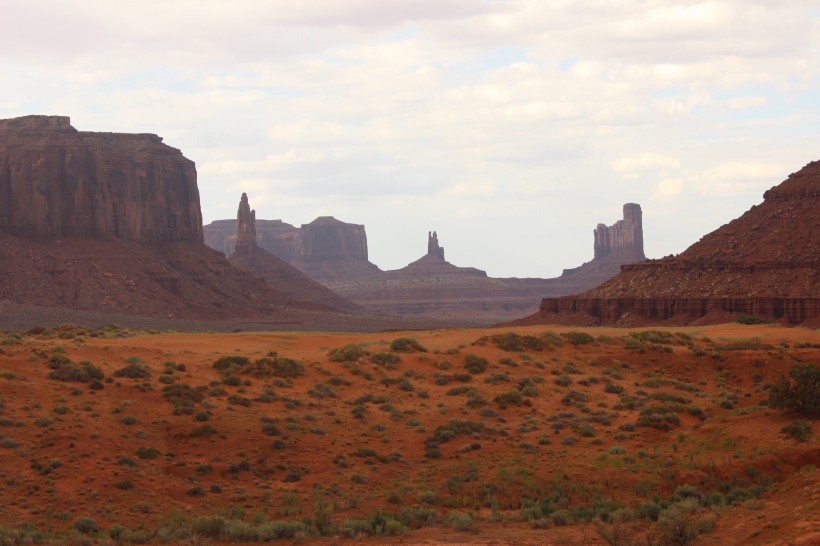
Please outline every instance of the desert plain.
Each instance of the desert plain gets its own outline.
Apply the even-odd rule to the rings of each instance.
[[[820,335],[815,329],[733,323],[710,326],[636,329],[552,325],[350,333],[292,332],[189,333],[130,330],[113,325],[90,328],[68,325],[2,333],[0,341],[0,544],[58,543],[77,544],[161,543],[182,544],[264,543],[271,540],[317,544],[666,544],[735,545],[820,543],[820,445],[815,422],[768,405],[769,387],[796,365],[818,362]],[[674,524],[699,536],[668,542]]]

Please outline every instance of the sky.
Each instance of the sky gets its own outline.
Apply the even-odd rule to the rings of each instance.
[[[654,258],[675,254],[762,201],[762,193],[820,156],[820,0],[718,0],[712,1],[598,0],[4,0],[0,25],[0,119],[32,114],[67,115],[79,131],[154,132],[196,163],[204,223],[235,216],[241,192],[247,192],[259,219],[279,219],[297,226],[324,215],[366,226],[370,260],[385,270],[402,267],[426,253],[428,231],[435,230],[451,264],[481,268],[496,277],[552,277],[593,258],[593,228],[620,220],[624,202],[642,205],[646,256]]]

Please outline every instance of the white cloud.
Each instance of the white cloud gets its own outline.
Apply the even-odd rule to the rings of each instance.
[[[408,253],[428,229],[438,229],[450,258],[503,275],[551,275],[590,259],[589,230],[600,221],[612,224],[624,202],[641,202],[655,232],[646,231],[648,255],[677,252],[715,227],[707,224],[758,202],[762,192],[817,155],[814,144],[820,136],[820,22],[814,1],[775,3],[758,0],[696,0],[675,4],[660,0],[595,1],[463,0],[305,0],[299,3],[261,0],[194,2],[62,0],[6,0],[0,22],[0,70],[5,75],[0,118],[37,112],[70,115],[77,129],[157,133],[197,162],[205,220],[234,217],[239,191],[248,191],[260,218],[282,218],[299,225],[322,213],[367,225],[371,258],[380,265],[403,265],[419,256]],[[700,213],[681,230],[677,218],[697,206]],[[531,238],[541,239],[543,250],[532,249]]]
[[[729,108],[738,110],[752,108],[764,105],[767,103],[766,98],[761,96],[739,96],[731,98],[726,102]]]
[[[642,172],[663,170],[676,169],[681,165],[678,159],[667,155],[651,153],[644,153],[639,155],[623,157],[616,160],[611,163],[611,168],[615,173],[627,175]]]

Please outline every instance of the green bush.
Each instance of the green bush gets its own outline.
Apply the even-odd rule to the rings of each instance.
[[[569,341],[572,345],[581,345],[590,344],[595,342],[595,338],[591,335],[587,333],[583,332],[572,331],[570,332],[562,333],[561,336]]]
[[[406,338],[405,337],[394,339],[391,343],[390,350],[396,352],[427,352],[426,348],[422,346],[419,342],[412,338]]]
[[[764,318],[758,317],[751,315],[745,314],[737,316],[736,322],[745,325],[770,324],[772,323],[772,321]]]
[[[381,352],[370,355],[370,361],[376,364],[390,368],[393,368],[401,359],[398,355],[386,352]]]
[[[813,364],[798,364],[791,367],[789,374],[791,380],[782,375],[778,378],[772,386],[769,393],[769,405],[776,408],[792,411],[811,417],[820,416],[820,368]]]
[[[364,349],[360,346],[355,344],[349,344],[344,346],[331,349],[328,353],[329,360],[339,362],[355,362],[369,355],[369,352]]]
[[[473,354],[468,354],[465,358],[464,368],[472,374],[476,374],[484,372],[488,366],[488,361],[485,359],[477,356]]]
[[[803,442],[807,441],[811,437],[812,431],[811,424],[805,421],[799,420],[793,422],[785,426],[780,430],[788,436],[798,441]]]
[[[150,368],[143,364],[139,363],[132,363],[115,371],[113,375],[116,377],[124,377],[133,379],[150,378],[151,374]]]
[[[72,528],[81,533],[86,534],[93,533],[98,531],[98,526],[97,522],[93,518],[87,517],[79,517],[73,521]]]

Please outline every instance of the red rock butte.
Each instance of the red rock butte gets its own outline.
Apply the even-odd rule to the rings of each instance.
[[[39,238],[82,237],[98,237],[150,242],[204,242],[195,165],[178,150],[164,144],[161,137],[153,134],[132,134],[78,131],[71,126],[69,117],[34,115],[0,121],[0,228],[13,235]]]
[[[734,319],[739,315],[749,315],[788,324],[812,325],[820,321],[820,162],[814,161],[764,194],[764,201],[741,216],[704,237],[681,254],[622,266],[620,274],[598,287],[578,295],[543,299],[539,312],[519,321],[525,323],[566,321],[582,324],[608,324],[637,325],[649,323],[680,324],[716,323]]]
[[[0,121],[0,301],[32,306],[134,316],[210,320],[258,319],[288,321],[294,308],[312,312],[317,305],[296,303],[255,277],[230,265],[223,255],[205,246],[195,165],[177,149],[167,146],[158,135],[76,131],[65,116],[28,116]]]

